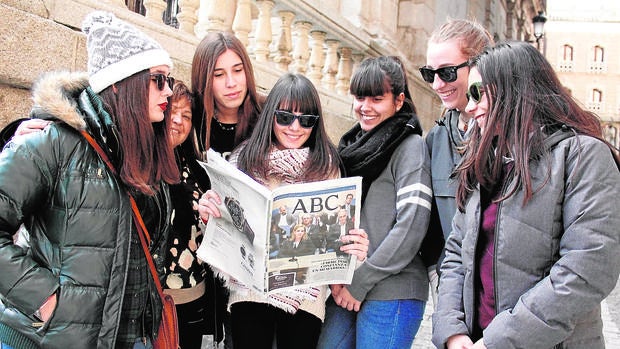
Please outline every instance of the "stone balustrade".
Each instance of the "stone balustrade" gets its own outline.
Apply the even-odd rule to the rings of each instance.
[[[170,52],[175,64],[174,77],[190,82],[191,63],[195,47],[203,36],[210,31],[232,31],[245,45],[253,61],[258,87],[267,92],[280,75],[287,71],[305,74],[315,85],[320,93],[330,136],[335,142],[355,121],[351,108],[351,98],[348,94],[349,80],[357,64],[366,57],[387,54],[400,56],[407,67],[411,90],[425,129],[431,128],[433,119],[439,115],[440,104],[428,86],[418,76],[417,68],[421,63],[414,64],[407,59],[408,55],[396,45],[398,39],[373,26],[363,25],[372,22],[366,13],[345,13],[333,6],[341,6],[342,1],[297,0],[178,0],[179,9],[176,18],[178,29],[164,24],[162,19],[167,3],[161,0],[144,0],[143,5],[146,10],[143,16],[128,10],[124,0],[44,0],[30,1],[11,0],[8,5],[3,5],[7,0],[0,0],[0,6],[7,6],[13,11],[29,11],[40,17],[34,22],[45,22],[46,27],[62,26],[56,30],[72,37],[73,42],[56,43],[62,53],[52,62],[34,68],[32,74],[24,76],[19,70],[19,61],[16,67],[7,67],[9,78],[4,78],[0,67],[0,93],[4,84],[11,86],[13,82],[20,81],[20,88],[29,88],[41,72],[58,68],[74,70],[85,69],[85,39],[78,30],[85,15],[94,10],[112,11],[120,18],[132,23],[159,41]],[[3,115],[0,106],[0,127],[14,117]],[[16,46],[9,49],[16,55],[23,55]],[[69,35],[67,29],[73,30]]]
[[[320,12],[308,5],[319,1],[225,0],[180,0],[177,18],[180,31],[201,38],[207,33],[213,31],[231,31],[245,44],[255,63],[267,65],[282,72],[290,71],[305,74],[312,80],[315,85],[340,95],[348,95],[348,81],[355,65],[366,56],[374,56],[385,53],[372,44],[373,39],[362,30],[346,25],[347,21],[335,14]],[[162,0],[144,0],[143,4],[146,9],[145,17],[155,22],[163,23],[162,19],[166,6]],[[116,5],[124,6],[123,1],[115,0]]]

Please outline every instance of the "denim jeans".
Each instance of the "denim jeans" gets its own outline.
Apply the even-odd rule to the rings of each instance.
[[[153,349],[153,346],[150,338],[146,338],[146,343],[144,343],[144,339],[142,338],[137,338],[134,344],[133,349]]]
[[[423,317],[426,302],[418,300],[366,300],[362,304],[359,312],[349,311],[336,305],[332,297],[327,300],[326,316],[322,329],[317,348],[324,349],[373,349],[377,348],[388,349],[395,349],[399,348],[410,349]]]

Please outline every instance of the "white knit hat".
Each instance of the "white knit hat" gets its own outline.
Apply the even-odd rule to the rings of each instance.
[[[166,65],[172,69],[173,65],[169,55],[158,43],[131,25],[115,17],[112,13],[97,11],[89,14],[82,24],[82,30],[87,36],[88,67],[89,81],[92,89],[97,93],[111,85],[141,71],[155,66]]]

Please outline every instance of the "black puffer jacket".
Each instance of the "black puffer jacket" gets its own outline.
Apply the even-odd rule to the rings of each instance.
[[[136,236],[129,200],[124,187],[110,172],[94,150],[77,130],[86,129],[104,149],[114,149],[111,119],[105,113],[96,113],[98,100],[87,92],[88,79],[84,74],[56,73],[41,80],[35,88],[33,117],[60,120],[40,132],[19,138],[9,143],[0,155],[0,278],[0,340],[17,348],[114,348],[122,305],[128,265],[130,238]],[[33,314],[49,295],[57,293],[57,306],[50,320],[43,327],[37,324]],[[30,234],[30,249],[27,251],[13,244],[13,234],[23,222]],[[156,251],[165,247],[165,239],[158,239],[162,244],[153,248],[156,264],[163,270],[163,254]],[[155,324],[159,324],[160,302],[154,304]],[[111,159],[119,159],[118,153],[110,150]],[[171,207],[166,188],[166,205]],[[164,237],[169,228],[164,226]]]

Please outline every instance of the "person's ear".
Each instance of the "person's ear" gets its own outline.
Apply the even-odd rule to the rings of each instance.
[[[402,107],[404,103],[405,97],[404,93],[401,92],[396,98],[396,111],[399,111]]]
[[[118,89],[115,84],[112,84],[112,89],[114,94],[117,94],[118,93]]]

